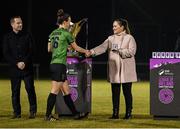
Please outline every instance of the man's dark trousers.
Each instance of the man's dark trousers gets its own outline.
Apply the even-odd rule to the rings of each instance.
[[[15,77],[11,77],[11,82],[12,98],[12,105],[14,110],[14,114],[19,115],[21,114],[20,96],[20,90],[21,84],[21,80],[24,80],[25,86],[26,91],[28,95],[28,98],[30,106],[30,112],[36,113],[37,111],[37,106],[36,95],[35,91],[34,82],[33,75],[29,74],[30,75]]]

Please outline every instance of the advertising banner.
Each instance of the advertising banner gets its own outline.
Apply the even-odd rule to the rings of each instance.
[[[154,57],[150,59],[150,114],[156,116],[180,116],[180,59],[179,57],[180,53],[178,52],[153,52],[152,57]]]
[[[67,59],[67,78],[69,83],[70,89],[71,97],[75,105],[75,106],[79,112],[91,112],[91,88],[92,82],[91,84],[92,78],[92,60],[91,58],[87,58],[81,61],[76,57],[72,57]],[[55,108],[55,112],[60,115],[69,115],[73,114],[71,112],[66,105],[63,98],[63,94],[61,93],[59,93],[57,97],[56,105]]]

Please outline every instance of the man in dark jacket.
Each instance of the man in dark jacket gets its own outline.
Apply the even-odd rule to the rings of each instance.
[[[20,98],[20,94],[21,80],[24,80],[26,90],[28,95],[28,99],[30,104],[30,114],[29,118],[35,118],[35,117],[37,110],[37,106],[36,95],[34,85],[33,71],[32,54],[32,38],[30,34],[22,31],[22,20],[20,16],[15,16],[11,18],[10,23],[12,27],[12,31],[4,36],[3,43],[3,53],[6,60],[8,61],[10,68],[11,87],[12,93],[12,104],[14,112],[14,114],[12,118],[21,118],[21,111]]]

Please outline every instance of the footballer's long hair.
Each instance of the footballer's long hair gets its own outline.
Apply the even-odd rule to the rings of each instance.
[[[70,15],[66,13],[64,13],[63,9],[59,9],[57,13],[57,23],[55,24],[59,25],[63,23],[64,21],[68,21],[68,17],[69,19]]]

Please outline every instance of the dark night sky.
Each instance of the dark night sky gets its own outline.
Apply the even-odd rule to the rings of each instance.
[[[21,15],[23,19],[24,23],[24,29],[31,31],[34,37],[36,49],[36,55],[34,59],[36,63],[40,63],[42,67],[46,68],[48,65],[50,60],[50,56],[47,52],[47,42],[48,36],[51,31],[56,28],[56,12],[59,8],[63,8],[65,12],[68,12],[71,16],[73,21],[77,21],[83,18],[88,18],[88,22],[89,28],[88,30],[89,34],[88,38],[89,44],[89,48],[95,47],[104,41],[112,32],[112,22],[115,17],[121,17],[125,18],[129,21],[130,27],[132,34],[136,39],[138,48],[136,56],[137,63],[147,63],[152,51],[173,51],[174,49],[176,38],[176,30],[180,27],[179,4],[179,0],[168,1],[160,0],[107,0],[105,1],[99,0],[50,0],[42,1],[38,0],[34,1],[28,0],[16,0],[14,1],[10,0],[6,0],[5,3],[0,5],[0,46],[2,46],[2,36],[11,29],[9,23],[9,18],[14,15]],[[86,39],[85,30],[85,26],[83,26],[81,31],[78,36],[78,43],[80,46],[84,46]],[[104,54],[93,59],[96,61],[106,61],[108,55]],[[4,63],[5,61],[2,55],[2,47],[0,47],[0,62]]]

